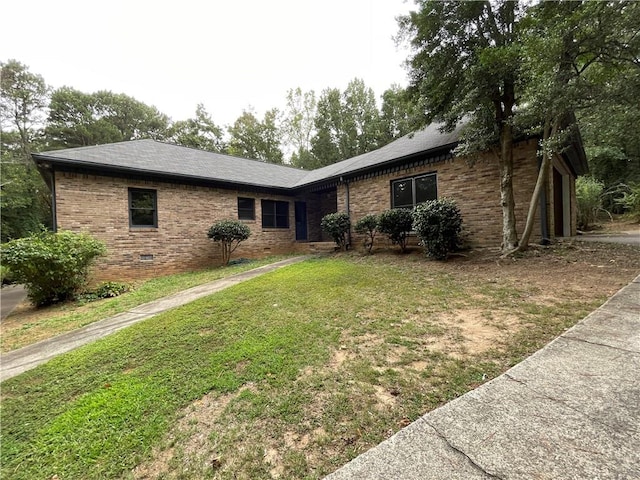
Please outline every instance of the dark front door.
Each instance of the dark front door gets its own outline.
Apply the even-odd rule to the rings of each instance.
[[[296,201],[295,204],[295,217],[296,239],[298,241],[307,241],[307,215],[306,202]]]

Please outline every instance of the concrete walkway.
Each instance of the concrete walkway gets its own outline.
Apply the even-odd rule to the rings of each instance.
[[[145,320],[168,310],[188,303],[242,282],[286,266],[303,261],[310,256],[298,256],[260,267],[201,285],[189,289],[139,306],[131,310],[91,324],[80,329],[9,352],[0,356],[0,382],[13,377],[44,363],[56,356],[94,341],[140,321]]]
[[[542,349],[498,378],[425,415],[384,442],[365,453],[326,478],[330,480],[357,479],[441,479],[445,480],[502,479],[640,479],[640,275],[596,311]]]

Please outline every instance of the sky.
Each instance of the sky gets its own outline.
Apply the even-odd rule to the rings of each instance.
[[[23,0],[19,2],[4,2],[1,12],[4,19],[0,33],[0,61],[15,59],[28,66],[30,72],[41,75],[52,88],[68,86],[87,93],[103,90],[126,94],[167,114],[175,121],[193,117],[198,103],[203,104],[217,125],[231,125],[245,110],[253,109],[260,118],[270,108],[284,108],[287,90],[299,87],[304,91],[314,90],[317,98],[325,88],[345,89],[350,80],[360,77],[378,98],[393,84],[407,85],[407,74],[403,64],[409,53],[406,47],[397,46],[393,39],[398,32],[396,17],[414,8],[410,0],[184,0],[177,1],[115,0],[96,2],[69,0]]]

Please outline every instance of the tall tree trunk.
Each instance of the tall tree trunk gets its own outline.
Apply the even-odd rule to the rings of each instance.
[[[551,118],[546,120],[543,133],[543,155],[534,191],[531,198],[527,217],[524,231],[519,246],[513,251],[523,251],[528,248],[530,238],[533,228],[535,216],[540,199],[540,195],[547,184],[553,153],[548,146],[548,142],[557,132],[559,123],[556,117],[552,122]]]
[[[509,122],[503,122],[501,128],[501,150],[499,158],[501,203],[503,218],[503,229],[502,252],[508,252],[516,248],[518,244],[515,213],[515,202],[513,192],[513,136],[512,127]]]

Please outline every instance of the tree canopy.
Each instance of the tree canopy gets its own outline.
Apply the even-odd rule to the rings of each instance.
[[[466,125],[458,152],[471,155],[479,151],[494,150],[500,173],[499,181],[503,214],[502,248],[504,252],[514,251],[519,245],[515,221],[513,193],[513,140],[520,128],[531,133],[534,127],[543,138],[542,155],[561,151],[563,136],[571,133],[578,110],[605,104],[617,90],[615,86],[622,77],[637,87],[638,47],[638,5],[633,2],[609,2],[569,1],[533,3],[521,1],[497,0],[474,2],[429,0],[419,3],[419,9],[400,19],[400,38],[409,41],[414,51],[408,61],[410,80],[409,90],[418,111],[413,123],[417,128],[435,120],[444,122],[445,128],[451,130],[464,119]],[[527,225],[529,229],[537,203],[534,197]],[[520,247],[526,247],[529,238],[525,230]],[[540,181],[544,181],[547,161],[541,170]]]

